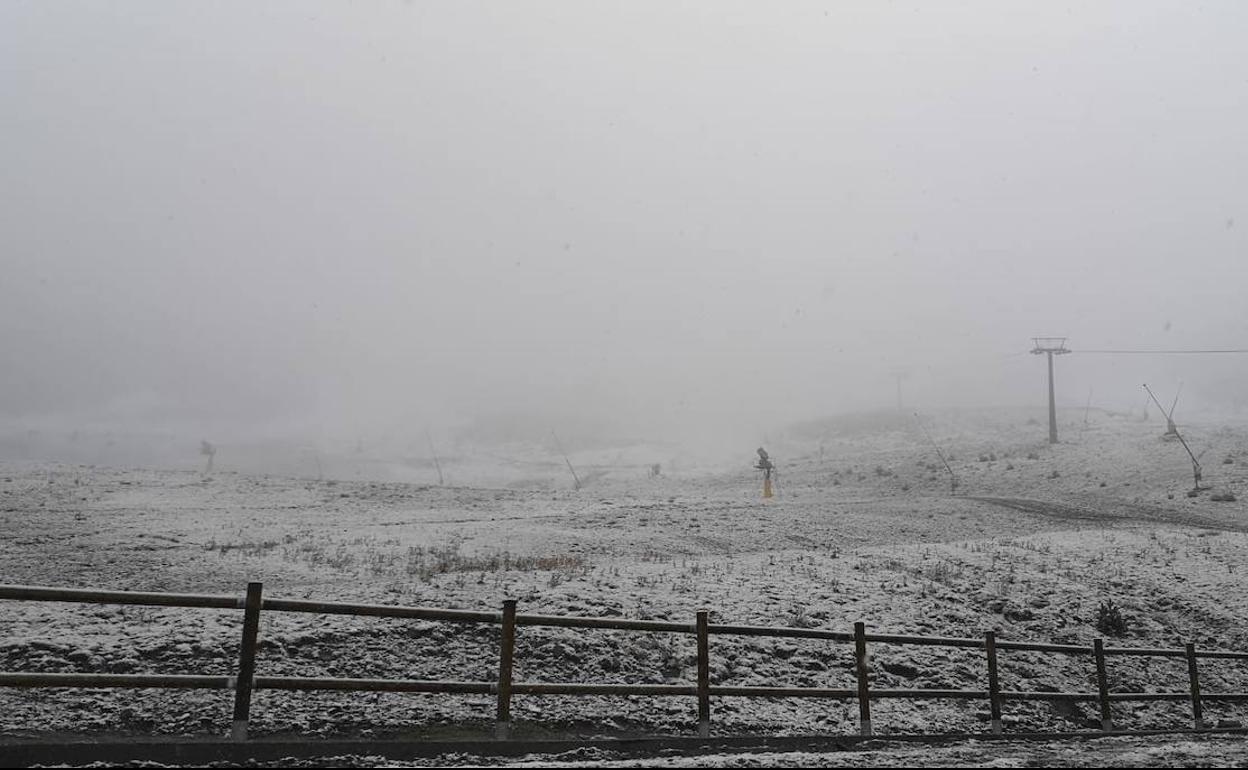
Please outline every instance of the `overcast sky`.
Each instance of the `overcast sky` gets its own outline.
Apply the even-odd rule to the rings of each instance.
[[[1248,347],[1248,2],[1145,2],[564,2],[223,2],[5,0],[0,18],[0,417],[139,425],[303,426],[350,433],[517,410],[622,421],[639,429],[717,422],[749,425],[895,404],[893,367],[907,366],[914,405],[1044,404],[1043,362],[1025,353],[1036,334],[1069,335],[1071,348]],[[1082,404],[1090,386],[1104,403],[1142,403],[1141,377],[1212,403],[1233,403],[1248,372],[1244,360],[1072,357],[1058,365],[1063,401]]]

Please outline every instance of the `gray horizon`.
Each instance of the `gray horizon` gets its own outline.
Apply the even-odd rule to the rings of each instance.
[[[1061,406],[1141,407],[1146,381],[1166,400],[1182,389],[1180,412],[1245,415],[1246,356],[1099,355],[1081,350],[1248,349],[1248,49],[1248,5],[1237,3],[843,3],[411,2],[131,3],[13,2],[0,5],[1,127],[0,427],[197,432],[209,437],[435,435],[515,414],[552,428],[674,439],[725,435],[751,441],[792,420],[895,406],[898,375],[907,409],[1046,404],[1043,357],[1028,354],[1034,335],[1067,335],[1074,353],[1056,363]]]

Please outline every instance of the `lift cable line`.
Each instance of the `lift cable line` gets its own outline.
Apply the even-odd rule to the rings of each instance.
[[[1174,434],[1179,440],[1182,445],[1189,455],[1193,466],[1194,484],[1194,490],[1199,490],[1202,477],[1202,469],[1197,458],[1179,432],[1174,428]],[[1152,400],[1165,415],[1165,409],[1161,404],[1148,386],[1145,383],[1143,386]],[[1172,421],[1169,427],[1173,428]]]
[[[1150,355],[1197,354],[1248,354],[1248,348],[1244,349],[1173,349],[1151,350],[1109,349],[1079,349],[1065,351],[1069,353],[1096,354],[1127,354]]]

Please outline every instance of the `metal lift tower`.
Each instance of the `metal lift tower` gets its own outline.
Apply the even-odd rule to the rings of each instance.
[[[1048,372],[1049,426],[1049,442],[1054,445],[1058,442],[1055,404],[1053,356],[1071,353],[1071,351],[1065,347],[1066,337],[1038,337],[1033,339],[1035,345],[1031,353],[1036,355],[1047,354]]]

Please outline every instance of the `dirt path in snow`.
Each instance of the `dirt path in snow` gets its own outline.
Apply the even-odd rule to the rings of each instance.
[[[1248,532],[1248,523],[1242,523],[1219,517],[1213,517],[1118,501],[1102,506],[1097,509],[1082,506],[1031,499],[974,496],[967,499],[1007,508],[1030,514],[1061,520],[1080,520],[1110,523],[1121,521],[1136,521],[1154,523],[1167,523],[1212,530],[1240,532]]]

